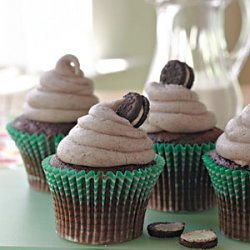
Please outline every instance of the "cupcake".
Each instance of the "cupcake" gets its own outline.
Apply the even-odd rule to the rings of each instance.
[[[108,244],[124,242],[138,237],[142,234],[145,212],[151,192],[164,166],[164,160],[155,154],[152,148],[153,143],[147,136],[145,132],[137,128],[145,121],[149,107],[147,99],[136,93],[129,93],[123,99],[113,102],[97,104],[90,109],[89,114],[78,119],[78,123],[59,144],[56,154],[48,157],[42,163],[54,202],[56,229],[57,234],[62,238],[80,243],[99,244]]]
[[[147,132],[149,137],[153,140],[155,152],[165,158],[165,168],[159,179],[149,202],[149,208],[162,211],[190,211],[203,210],[214,206],[216,201],[213,189],[206,169],[203,165],[202,159],[202,155],[214,148],[214,143],[222,131],[215,126],[216,122],[214,114],[208,111],[205,105],[199,101],[198,95],[194,91],[190,90],[193,84],[194,78],[193,70],[186,64],[178,61],[169,61],[163,69],[161,73],[160,82],[152,82],[146,85],[145,90],[150,102],[151,107],[149,115],[147,120],[142,127]]]
[[[77,118],[88,113],[89,108],[98,102],[97,98],[93,93],[93,84],[91,80],[85,77],[80,68],[78,59],[72,55],[64,55],[57,63],[55,69],[44,73],[41,77],[38,87],[29,92],[23,109],[23,113],[12,122],[7,125],[7,129],[12,138],[15,142],[21,154],[27,172],[29,185],[38,191],[49,191],[43,170],[41,166],[41,161],[49,155],[55,153],[56,148],[61,139],[76,125]]]
[[[231,238],[250,242],[250,152],[250,105],[247,105],[240,115],[230,120],[226,126],[225,131],[218,139],[216,143],[216,148],[203,156],[204,162],[208,170],[217,198],[219,210],[219,221],[221,232]]]

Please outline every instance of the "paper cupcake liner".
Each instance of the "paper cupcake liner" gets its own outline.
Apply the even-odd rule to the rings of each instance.
[[[165,166],[164,170],[160,176],[156,185],[153,191],[152,196],[149,202],[149,208],[152,209],[162,211],[193,211],[204,210],[214,206],[216,202],[215,196],[209,176],[206,169],[203,164],[202,159],[202,155],[206,152],[214,148],[213,142],[208,144],[182,145],[160,144],[154,144],[154,151],[165,159]]]
[[[131,240],[138,237],[142,234],[144,217],[149,198],[152,190],[164,166],[164,160],[159,156],[155,157],[156,165],[131,171],[119,172],[121,171],[107,171],[105,172],[92,170],[88,171],[90,172],[55,168],[50,165],[51,156],[42,161],[42,163],[51,192],[53,197],[56,222],[56,231],[59,236],[65,239],[81,243],[98,244],[106,244],[117,243]]]
[[[205,165],[208,170],[214,188],[216,193],[218,203],[219,211],[219,222],[221,231],[226,235],[231,238],[240,240],[245,241],[250,241],[250,170],[235,170],[224,167],[218,165],[212,160],[207,153],[203,158]]]
[[[31,187],[38,191],[49,192],[49,188],[46,182],[46,179],[41,165],[41,161],[48,156],[55,153],[57,147],[59,143],[65,136],[61,134],[53,137],[49,137],[44,134],[39,135],[33,134],[29,134],[25,132],[20,131],[13,128],[12,123],[8,123],[6,128],[11,137],[15,142],[16,145],[19,150],[23,160],[28,177],[28,181]]]

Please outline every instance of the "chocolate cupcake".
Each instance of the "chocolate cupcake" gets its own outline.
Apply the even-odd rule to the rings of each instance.
[[[214,143],[222,131],[214,126],[216,123],[214,114],[208,111],[203,103],[199,102],[198,96],[194,91],[190,90],[193,84],[194,78],[193,70],[187,64],[177,61],[171,61],[163,68],[159,83],[153,82],[147,84],[145,91],[148,96],[151,106],[150,113],[147,120],[142,127],[147,132],[149,137],[153,140],[155,152],[165,158],[165,167],[163,172],[160,177],[149,202],[149,208],[162,211],[190,211],[203,210],[214,206],[216,201],[214,193],[207,171],[203,166],[202,155],[214,148]]]
[[[97,98],[93,93],[93,84],[90,79],[86,78],[80,68],[78,59],[72,55],[64,55],[57,63],[55,69],[44,73],[41,77],[38,87],[29,92],[27,96],[22,115],[18,117],[12,122],[7,125],[7,129],[12,138],[15,142],[22,156],[28,177],[29,185],[38,191],[49,191],[41,164],[42,160],[49,155],[55,153],[56,148],[61,139],[69,132],[72,127],[76,125],[77,118],[87,113],[90,107],[98,102]]]
[[[218,139],[216,143],[216,149],[203,156],[204,162],[208,170],[214,188],[216,193],[219,209],[219,219],[220,229],[222,233],[231,238],[250,242],[250,153],[250,105],[247,105],[240,115],[230,120],[226,126],[225,131]]]
[[[142,130],[137,128],[146,118],[148,111],[148,102],[146,98],[136,93],[130,93],[122,99],[114,102],[97,104],[90,109],[89,114],[78,119],[78,123],[59,144],[56,155],[52,155],[43,161],[43,166],[50,189],[53,197],[56,222],[56,231],[58,235],[65,239],[81,243],[98,244],[108,244],[124,242],[138,237],[142,234],[145,212],[151,192],[164,166],[164,160],[155,154],[152,148],[153,143]]]

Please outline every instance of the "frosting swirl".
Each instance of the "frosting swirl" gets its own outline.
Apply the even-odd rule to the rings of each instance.
[[[87,114],[90,107],[98,102],[98,98],[93,93],[93,84],[91,80],[85,77],[80,68],[79,60],[74,56],[68,54],[59,59],[54,70],[46,72],[41,76],[39,86],[35,89],[29,92],[26,98],[26,103],[23,112],[26,117],[32,120],[44,122],[58,123],[65,122],[72,122],[76,121],[78,117]]]
[[[230,120],[226,126],[225,131],[218,139],[216,143],[216,152],[223,157],[243,166],[250,165],[250,153],[249,155],[250,149],[250,105],[247,105],[243,110],[241,114]]]
[[[166,131],[176,133],[190,133],[203,131],[208,130],[214,127],[216,122],[214,114],[208,111],[203,103],[199,102],[198,96],[195,92],[184,87],[180,85],[172,85],[174,84],[165,85],[159,83],[153,82],[146,85],[145,91],[150,101],[151,106],[149,115],[147,120],[142,127],[146,132],[151,133],[155,132]]]
[[[95,167],[108,167],[125,165],[130,164],[145,164],[151,162],[154,158],[154,152],[152,148],[153,143],[147,136],[145,132],[136,128],[126,119],[117,115],[115,111],[124,100],[118,100],[118,101],[107,103],[103,103],[95,105],[89,110],[89,114],[78,119],[78,123],[70,132],[59,144],[57,151],[58,156],[63,162],[74,164]]]

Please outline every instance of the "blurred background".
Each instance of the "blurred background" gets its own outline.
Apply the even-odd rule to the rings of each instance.
[[[40,72],[53,68],[58,58],[65,54],[70,53],[75,55],[79,58],[82,69],[86,75],[93,78],[96,90],[100,95],[101,99],[106,97],[106,92],[116,95],[131,90],[141,91],[145,83],[154,50],[155,40],[156,18],[155,8],[145,0],[55,0],[0,0],[0,30],[2,35],[0,41],[0,114],[15,116],[20,113],[26,92],[38,83]],[[233,47],[238,37],[241,24],[240,11],[236,1],[227,9],[226,24],[226,33],[229,49]],[[250,64],[248,61],[241,74],[240,79],[242,85],[247,84],[250,78],[249,73]]]

